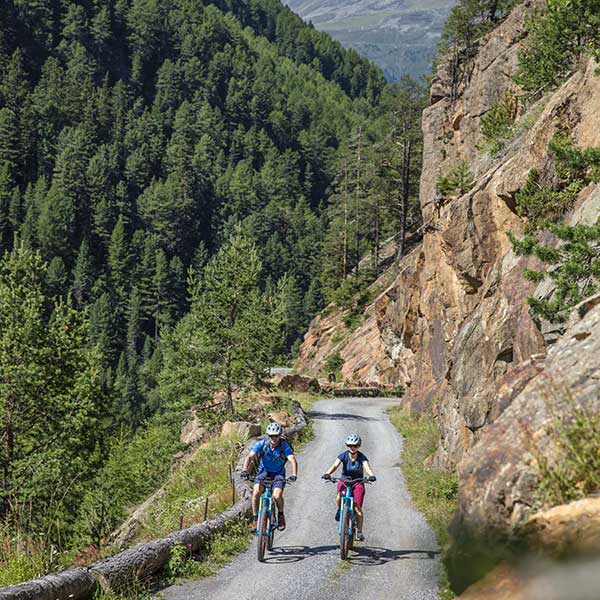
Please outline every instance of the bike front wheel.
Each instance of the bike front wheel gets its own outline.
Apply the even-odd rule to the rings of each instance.
[[[348,507],[344,507],[341,518],[340,541],[340,555],[342,560],[346,560],[348,556],[348,552],[350,547],[350,539],[351,521],[350,512]]]
[[[258,529],[257,552],[257,558],[259,562],[263,562],[266,548],[268,541],[267,531],[269,527],[269,516],[266,510],[263,510],[260,517]]]

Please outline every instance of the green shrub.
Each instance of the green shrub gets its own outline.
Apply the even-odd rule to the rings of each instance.
[[[515,80],[523,89],[536,92],[546,88],[556,86],[573,71],[581,54],[586,53],[597,57],[600,43],[600,0],[548,0],[544,7],[532,16],[527,22],[525,27],[527,34],[523,43],[523,49],[519,56],[519,67]]]
[[[551,411],[551,423],[547,432],[557,449],[557,454],[550,457],[546,448],[533,447],[532,451],[536,459],[539,471],[539,483],[536,493],[536,500],[540,506],[551,506],[563,504],[580,499],[600,490],[600,414],[577,405],[571,396],[567,393],[567,406],[568,414],[559,414],[555,411]]]
[[[339,374],[345,362],[340,353],[336,352],[328,356],[325,362],[324,369],[327,373],[334,373],[337,375]]]
[[[512,135],[514,131],[514,125],[517,113],[518,103],[516,96],[508,89],[503,96],[498,102],[494,103],[488,112],[481,118],[480,125],[480,130],[486,146],[491,154],[495,154],[500,151],[506,142]]]
[[[542,175],[538,170],[532,170],[523,189],[516,194],[517,211],[527,219],[526,234],[520,239],[509,233],[509,237],[516,253],[524,256],[533,255],[551,267],[546,271],[526,270],[523,277],[534,282],[540,282],[547,276],[554,281],[555,291],[550,299],[528,298],[532,313],[553,322],[561,322],[567,318],[572,307],[596,291],[600,282],[600,224],[569,226],[558,222],[574,202],[578,194],[587,184],[600,178],[600,148],[581,149],[574,146],[568,135],[562,131],[551,140],[549,148],[554,158],[548,173]],[[553,234],[555,243],[549,244],[540,235],[541,230]]]
[[[93,543],[101,548],[105,536],[123,521],[129,509],[161,486],[168,476],[174,455],[179,448],[179,436],[180,420],[171,423],[163,418],[156,418],[146,429],[140,430],[132,439],[124,434],[115,439],[110,450],[108,459],[97,475],[96,483],[84,498],[77,523],[78,538],[81,544]]]
[[[437,191],[445,198],[457,197],[461,196],[471,190],[475,183],[474,177],[466,161],[460,161],[446,176],[441,176],[437,179],[436,186]]]

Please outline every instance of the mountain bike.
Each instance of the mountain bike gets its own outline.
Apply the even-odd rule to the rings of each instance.
[[[257,518],[257,526],[255,533],[258,538],[257,543],[257,556],[259,563],[264,561],[265,550],[273,550],[274,533],[278,526],[278,510],[277,505],[272,496],[272,488],[274,480],[269,478],[265,478],[259,482],[264,486],[264,491],[260,498],[259,508]],[[289,478],[285,478],[287,483],[293,483]],[[248,480],[254,482],[254,478]]]
[[[368,478],[349,479],[344,477],[331,477],[325,480],[334,483],[341,481],[345,484],[346,490],[342,498],[340,510],[342,511],[338,527],[338,531],[340,538],[340,555],[342,560],[347,560],[349,549],[353,549],[355,540],[356,528],[356,521],[354,509],[354,499],[353,494],[355,485],[359,483],[372,483]]]

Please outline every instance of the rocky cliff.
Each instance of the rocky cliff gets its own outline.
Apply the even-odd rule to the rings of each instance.
[[[481,118],[508,90],[517,94],[513,82],[525,17],[536,5],[528,1],[518,6],[500,26],[482,39],[461,83],[454,90],[449,66],[442,66],[432,84],[430,106],[423,114],[424,158],[420,197],[424,222],[423,242],[397,265],[394,280],[368,309],[369,319],[354,334],[353,356],[361,356],[344,364],[345,377],[359,379],[366,373],[380,382],[408,386],[407,399],[414,411],[431,410],[436,415],[441,436],[434,462],[445,469],[459,465],[461,484],[457,529],[507,531],[524,520],[532,503],[535,474],[517,423],[530,422],[533,432],[542,431],[545,416],[540,404],[540,387],[565,370],[565,380],[576,392],[594,388],[600,376],[595,346],[600,345],[599,308],[556,342],[558,332],[533,321],[526,302],[527,296],[549,294],[548,285],[528,283],[522,276],[525,269],[537,267],[531,259],[514,255],[506,233],[520,234],[524,225],[515,208],[515,193],[524,186],[530,169],[543,167],[548,158],[548,142],[560,128],[568,127],[575,144],[581,147],[600,146],[600,82],[594,63],[586,62],[560,87],[534,102],[523,97],[512,140],[496,156],[485,152],[480,131]],[[462,161],[468,162],[476,183],[464,196],[436,204],[436,180]],[[582,191],[566,219],[570,224],[595,222],[600,214],[600,188],[592,183]],[[308,365],[309,343],[314,351],[323,322],[316,321],[301,354],[301,364]],[[356,343],[364,338],[370,341],[360,350]],[[336,336],[331,321],[329,335]],[[345,358],[345,346],[338,351]]]

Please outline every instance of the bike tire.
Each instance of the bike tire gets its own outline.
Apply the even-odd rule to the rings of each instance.
[[[344,507],[342,514],[341,520],[340,543],[340,555],[342,560],[346,560],[348,556],[348,552],[350,547],[350,536],[349,532],[350,526],[350,515],[348,507]]]
[[[275,527],[273,523],[271,523],[270,533],[269,534],[267,542],[267,548],[270,552],[273,548],[275,530]]]
[[[266,510],[261,511],[260,519],[258,528],[257,551],[257,558],[259,562],[263,562],[266,548],[268,541],[266,533],[268,526],[269,520],[268,515]]]

